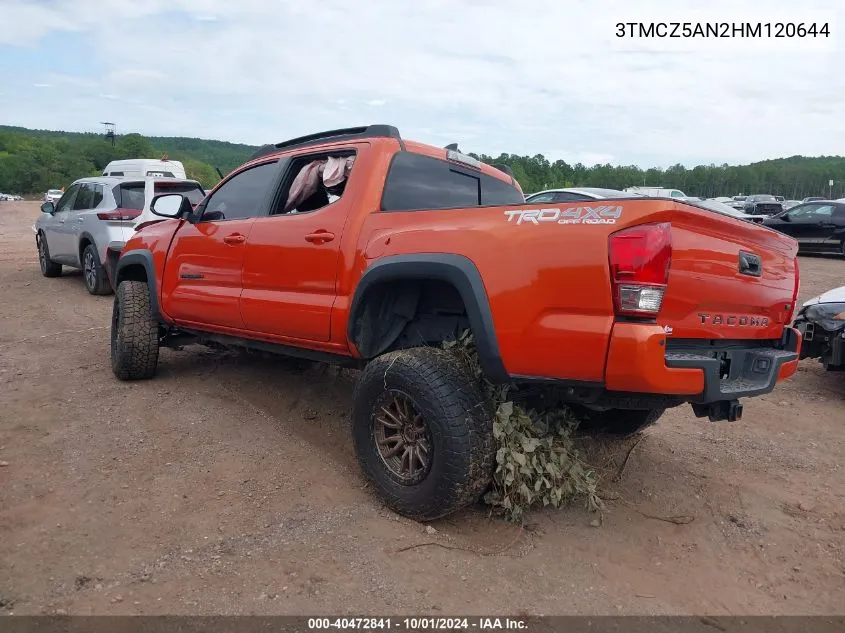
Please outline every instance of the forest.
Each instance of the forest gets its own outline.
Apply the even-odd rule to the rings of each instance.
[[[562,160],[552,162],[540,154],[529,156],[506,154],[495,157],[470,153],[488,164],[507,164],[525,192],[530,193],[553,187],[586,186],[620,189],[640,185],[677,188],[692,196],[709,197],[761,193],[782,195],[789,199],[817,196],[845,197],[845,157],[812,157],[794,156],[742,165],[714,164],[689,167],[679,164],[663,169],[633,166],[570,164]],[[183,137],[148,137],[132,133],[118,136],[113,144],[101,134],[38,130],[0,125],[0,192],[24,195],[41,193],[50,188],[65,187],[75,179],[101,173],[108,161],[126,158],[157,158],[163,156],[183,162],[189,177],[198,180],[207,188],[219,181],[218,169],[224,174],[246,161],[258,148],[250,145]]]

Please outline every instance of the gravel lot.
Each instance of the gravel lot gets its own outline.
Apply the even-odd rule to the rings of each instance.
[[[493,518],[480,506],[433,524],[436,532],[384,510],[366,488],[356,464],[347,428],[354,373],[317,365],[218,353],[198,347],[162,352],[158,378],[144,383],[119,383],[110,373],[108,344],[112,297],[89,297],[77,272],[49,280],[40,275],[32,230],[39,203],[0,203],[0,542],[0,612],[22,614],[282,614],[323,613],[604,614],[608,613],[841,614],[845,589],[845,374],[825,373],[816,361],[803,361],[797,375],[768,396],[746,401],[743,422],[715,424],[695,419],[687,406],[672,411],[635,447],[600,527],[590,526],[595,518],[579,507],[531,513],[524,531]],[[802,258],[802,300],[845,282],[845,260],[834,258]],[[664,520],[677,515],[694,518],[684,525]]]

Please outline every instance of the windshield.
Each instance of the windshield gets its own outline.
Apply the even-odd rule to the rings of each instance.
[[[55,189],[51,189],[47,191],[48,196],[49,195],[62,195],[63,192],[61,190]]]
[[[750,201],[775,201],[774,196],[766,194],[759,194],[757,195],[749,196],[748,199]]]

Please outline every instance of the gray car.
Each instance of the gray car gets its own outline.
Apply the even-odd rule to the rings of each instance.
[[[42,274],[47,277],[61,276],[63,266],[82,269],[86,287],[89,293],[97,295],[112,293],[109,270],[117,260],[125,243],[142,223],[156,219],[148,210],[153,196],[163,193],[177,193],[187,196],[194,205],[203,199],[205,193],[198,181],[169,178],[139,178],[93,177],[77,180],[66,190],[57,203],[46,201],[41,206],[42,214],[33,226]]]

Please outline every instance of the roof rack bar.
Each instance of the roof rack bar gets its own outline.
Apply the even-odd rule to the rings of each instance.
[[[402,144],[401,135],[395,126],[381,124],[344,128],[326,131],[303,136],[273,144],[263,145],[249,160],[254,160],[263,156],[285,149],[335,140],[346,140],[355,138],[378,137],[395,138]]]

